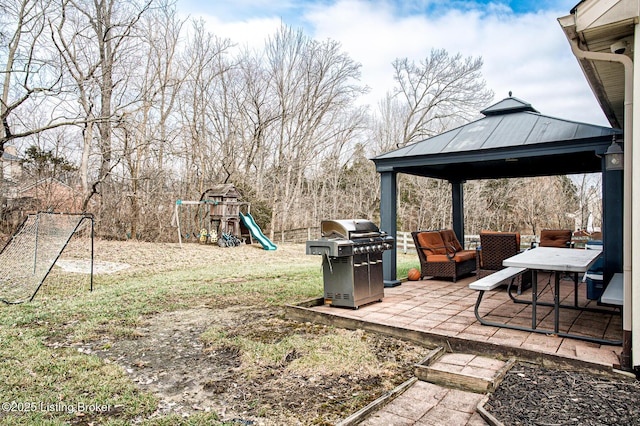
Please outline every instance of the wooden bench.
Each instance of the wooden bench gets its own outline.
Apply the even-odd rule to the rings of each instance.
[[[604,304],[608,304],[622,306],[624,297],[624,292],[623,273],[615,273],[609,282],[602,295],[599,301]]]

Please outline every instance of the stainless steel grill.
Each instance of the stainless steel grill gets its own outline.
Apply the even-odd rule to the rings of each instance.
[[[306,255],[323,255],[324,303],[334,306],[357,308],[362,305],[377,301],[381,301],[384,295],[384,286],[382,268],[382,254],[384,250],[392,249],[394,245],[394,239],[381,230],[373,223],[367,220],[360,219],[328,220],[321,222],[321,239],[306,241]]]

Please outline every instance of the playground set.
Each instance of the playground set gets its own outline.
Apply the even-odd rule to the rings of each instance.
[[[94,256],[94,217],[87,213],[71,213],[40,212],[27,215],[6,244],[0,251],[0,302],[7,304],[16,304],[32,301],[64,252],[75,261],[89,263],[89,290],[93,290]],[[232,247],[245,243],[252,244],[254,240],[258,241],[265,250],[276,250],[276,246],[265,236],[250,214],[250,203],[239,201],[241,195],[232,184],[215,185],[203,193],[199,201],[176,201],[174,220],[177,226],[179,241],[182,246],[182,239],[195,239],[201,243],[212,243],[224,247]]]
[[[172,222],[177,228],[179,242],[182,247],[182,241],[192,239],[204,244],[208,243],[217,244],[221,247],[233,247],[243,243],[252,244],[254,239],[260,243],[265,250],[273,250],[277,248],[262,232],[250,213],[250,203],[240,201],[241,195],[233,184],[218,184],[202,193],[199,201],[193,201],[177,200]]]

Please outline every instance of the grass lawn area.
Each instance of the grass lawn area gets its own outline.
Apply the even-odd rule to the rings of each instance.
[[[0,304],[0,373],[4,379],[0,384],[0,424],[113,424],[223,424],[239,418],[270,424],[285,422],[305,424],[328,424],[347,416],[411,376],[410,368],[428,349],[358,331],[338,330],[319,325],[298,323],[284,318],[282,306],[322,295],[321,257],[304,255],[304,244],[283,244],[275,251],[262,250],[258,245],[227,248],[192,243],[184,245],[97,241],[95,251],[96,271],[107,262],[127,266],[114,273],[95,273],[93,292],[88,292],[88,276],[56,267],[32,302],[15,305]],[[418,267],[417,256],[399,255],[398,274],[402,278],[410,267]],[[62,255],[76,257],[83,253],[70,252]]]

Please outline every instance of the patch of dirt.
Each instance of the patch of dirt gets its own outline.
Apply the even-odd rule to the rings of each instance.
[[[395,386],[412,377],[412,366],[425,356],[428,350],[393,338],[370,334],[362,337],[378,355],[379,362],[391,366],[384,376],[360,376],[357,372],[335,376],[320,373],[309,376],[292,373],[285,366],[300,355],[295,350],[289,353],[278,367],[265,369],[249,374],[243,369],[238,351],[231,347],[206,347],[200,337],[205,330],[214,325],[220,327],[231,335],[242,335],[256,341],[271,342],[296,334],[311,338],[336,331],[328,326],[284,320],[277,309],[257,309],[235,306],[220,310],[202,306],[193,309],[162,313],[150,318],[138,329],[139,337],[131,340],[104,341],[85,344],[80,350],[121,365],[141,389],[148,391],[159,397],[160,401],[155,417],[172,412],[186,417],[196,412],[215,412],[222,420],[266,425],[287,424],[332,424],[356,411],[384,393],[383,380],[392,381]]]
[[[90,260],[59,259],[55,262],[55,266],[62,268],[66,272],[70,272],[86,274],[91,273],[91,264]],[[109,274],[118,272],[123,270],[129,268],[129,265],[125,263],[120,263],[101,261],[93,261],[93,274]]]

